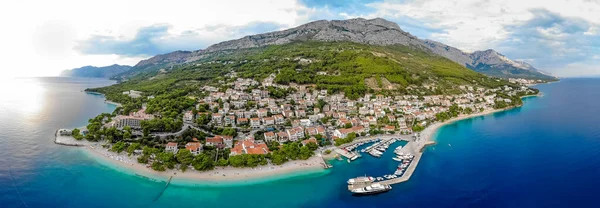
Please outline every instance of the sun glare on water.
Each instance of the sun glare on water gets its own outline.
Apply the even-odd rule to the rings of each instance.
[[[27,117],[36,115],[42,108],[44,100],[44,89],[36,78],[4,78],[0,80],[0,109],[15,109],[19,112],[9,112],[12,113],[17,113]]]

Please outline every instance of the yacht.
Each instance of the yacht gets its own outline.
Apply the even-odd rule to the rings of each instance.
[[[349,185],[360,184],[369,184],[375,181],[375,178],[368,176],[370,177],[365,176],[361,176],[363,177],[352,178],[347,181],[347,182]]]
[[[389,185],[385,185],[378,183],[374,183],[376,184],[372,184],[363,188],[359,188],[351,190],[351,191],[353,194],[354,195],[368,195],[381,193],[386,192],[392,189],[393,188]]]

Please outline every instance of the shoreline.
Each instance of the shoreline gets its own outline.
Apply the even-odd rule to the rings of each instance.
[[[114,105],[118,107],[122,107],[122,104],[117,102],[112,101],[107,99],[106,98],[105,94],[97,92],[86,91],[84,90],[85,93],[95,95],[99,95],[105,98],[104,101],[107,105],[108,104]]]
[[[522,107],[522,105],[520,106],[516,106],[500,109],[487,110],[482,112],[472,114],[462,115],[457,116],[459,117],[452,118],[446,121],[442,122],[438,122],[427,127],[422,131],[420,133],[421,137],[425,137],[425,141],[431,141],[435,142],[433,138],[437,133],[439,128],[452,123],[459,121],[477,117],[484,116],[496,113],[513,109]],[[544,94],[538,93],[540,94],[522,96],[521,99],[531,97],[539,97],[543,95]]]
[[[166,181],[173,175],[173,183],[185,185],[234,185],[237,183],[258,183],[262,181],[268,181],[292,177],[298,174],[324,173],[326,172],[322,165],[322,159],[318,156],[314,156],[306,160],[290,161],[281,165],[271,165],[259,166],[252,168],[218,167],[209,171],[198,171],[190,167],[184,172],[176,169],[160,172],[147,167],[146,164],[137,163],[137,156],[128,156],[126,152],[118,154],[107,149],[102,148],[100,143],[95,143],[91,145],[86,145],[82,147],[82,151],[87,155],[105,165],[118,171],[156,181]]]
[[[183,185],[222,185],[226,184],[230,185],[252,183],[259,183],[262,181],[270,181],[285,178],[290,178],[298,174],[327,173],[326,169],[322,165],[323,161],[334,159],[328,157],[334,155],[314,156],[306,160],[290,161],[281,165],[274,165],[270,164],[263,166],[259,166],[252,168],[216,167],[212,170],[208,171],[198,171],[190,167],[184,172],[178,169],[168,170],[161,172],[153,170],[146,165],[137,162],[137,156],[128,156],[127,153],[117,153],[108,151],[108,149],[102,148],[100,142],[91,142],[83,140],[79,141],[69,136],[60,136],[56,134],[54,143],[61,145],[82,147],[82,151],[92,158],[107,166],[112,169],[132,175],[138,176],[149,180],[160,181],[167,181],[171,176],[177,181],[181,181]],[[474,114],[462,115],[443,122],[437,122],[425,128],[420,134],[421,137],[425,137],[424,143],[420,145],[419,158],[423,153],[425,147],[436,142],[434,141],[440,127],[459,121],[477,117],[484,116],[521,107],[520,105],[508,108],[488,110]],[[522,99],[528,97],[537,97],[542,95],[540,94],[520,97]],[[114,102],[105,100],[105,102],[116,105],[119,104]],[[416,169],[416,163],[412,169]]]

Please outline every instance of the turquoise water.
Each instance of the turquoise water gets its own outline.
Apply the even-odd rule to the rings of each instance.
[[[597,104],[600,99],[600,79],[566,79],[558,83],[537,86],[545,96],[524,99],[525,107],[453,123],[441,128],[436,137],[438,144],[427,149],[410,181],[393,186],[393,191],[375,196],[353,198],[347,190],[345,182],[348,178],[366,174],[378,176],[391,173],[397,164],[389,158],[392,154],[390,150],[380,159],[367,156],[349,164],[344,161],[333,161],[334,169],[323,171],[291,174],[274,178],[228,183],[195,182],[175,180],[173,184],[164,190],[164,182],[145,179],[129,172],[117,171],[107,163],[92,158],[78,148],[60,146],[52,144],[53,134],[57,128],[82,126],[90,118],[102,112],[111,112],[115,106],[105,104],[101,96],[84,94],[81,90],[90,87],[112,84],[110,81],[90,79],[36,78],[9,82],[11,87],[0,92],[0,177],[0,207],[233,207],[250,206],[273,207],[528,207],[596,207],[596,197],[600,191],[600,108]]]

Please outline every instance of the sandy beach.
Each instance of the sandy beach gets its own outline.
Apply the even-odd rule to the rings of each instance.
[[[137,175],[141,175],[147,177],[160,180],[166,180],[173,175],[174,178],[195,181],[217,182],[220,181],[243,181],[249,179],[256,179],[279,175],[283,175],[296,172],[324,170],[322,163],[323,159],[319,156],[315,156],[303,161],[291,161],[281,165],[268,165],[251,168],[217,167],[213,170],[209,171],[197,171],[190,167],[185,173],[180,170],[155,171],[143,164],[137,163],[137,156],[129,156],[125,153],[118,154],[101,147],[101,143],[92,142],[81,140],[79,141],[69,136],[56,136],[55,143],[72,146],[79,146],[93,157],[107,161],[114,165],[113,168],[131,170]],[[420,133],[421,137],[425,139],[421,145],[433,140],[434,136],[439,128],[447,124],[465,119],[487,115],[502,111],[512,109],[506,108],[504,109],[492,109],[473,114],[463,115],[448,120],[444,122],[437,122],[427,127]],[[330,160],[334,154],[324,155]],[[388,137],[394,135],[384,135]],[[364,140],[370,138],[360,138]]]
[[[177,179],[182,179],[196,181],[243,181],[249,179],[255,179],[278,175],[283,175],[296,172],[324,170],[321,157],[314,156],[306,160],[290,161],[282,165],[268,165],[251,168],[217,167],[213,170],[209,171],[197,171],[190,167],[184,173],[180,170],[169,170],[161,172],[155,171],[143,164],[137,163],[137,156],[128,156],[126,152],[118,154],[101,147],[100,143],[95,143],[81,148],[95,158],[101,159],[115,165],[113,168],[119,169],[123,168],[132,171],[136,174],[155,179],[161,180],[165,180],[172,176]]]
[[[420,133],[421,138],[425,138],[424,142],[425,141],[433,141],[434,136],[439,128],[445,125],[462,120],[477,117],[495,113],[511,109],[513,108],[506,108],[504,109],[500,109],[486,110],[482,112],[471,114],[467,114],[459,115],[459,116],[448,120],[443,122],[437,122],[427,127],[422,131]]]

